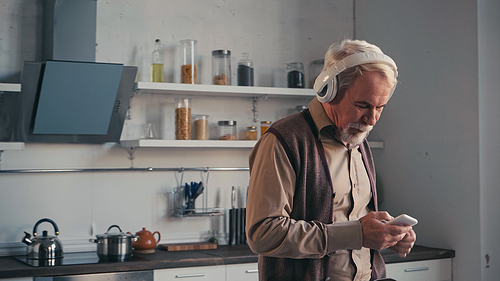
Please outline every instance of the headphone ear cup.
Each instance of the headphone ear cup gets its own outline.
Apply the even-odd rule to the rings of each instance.
[[[337,93],[337,76],[333,76],[335,77],[330,77],[320,91],[316,93],[317,99],[322,103],[327,103],[332,101],[335,97]]]

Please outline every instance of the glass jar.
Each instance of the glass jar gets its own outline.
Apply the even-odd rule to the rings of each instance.
[[[296,106],[295,109],[296,113],[302,112],[304,110],[308,108],[308,106],[304,105],[298,105],[300,106]]]
[[[316,79],[322,71],[322,70],[324,66],[324,59],[318,59],[320,60],[315,60],[312,62],[311,63],[309,67],[309,79],[310,83],[309,88],[313,88],[314,84]]]
[[[175,128],[176,128],[175,132],[176,140],[190,140],[191,138],[191,98],[177,98],[175,100],[177,105],[175,112]]]
[[[227,120],[229,121],[220,121],[218,122],[219,130],[219,140],[236,140],[236,128],[237,122],[232,120]]]
[[[246,134],[246,140],[257,140],[257,128],[253,126],[251,127],[247,127]]]
[[[287,76],[288,88],[303,88],[305,87],[304,74],[304,67],[302,63],[300,62],[293,62],[287,64]]]
[[[209,115],[193,115],[193,119],[194,139],[197,140],[208,140],[209,138],[209,126],[208,119]]]
[[[214,50],[212,53],[212,61],[213,83],[215,85],[231,85],[231,78],[230,55],[230,50]]]
[[[156,39],[155,42],[155,49],[152,54],[152,67],[151,78],[151,82],[164,82],[164,55],[162,51],[161,50],[161,43],[160,39]]]
[[[254,86],[254,72],[253,63],[249,58],[248,60],[249,54],[247,53],[243,53],[242,55],[242,59],[238,62],[237,75],[237,85],[240,86]]]
[[[267,129],[271,126],[272,122],[270,121],[261,121],[261,136],[265,133]]]
[[[197,41],[192,39],[180,40],[182,56],[181,75],[181,83],[190,84],[197,84],[197,78],[196,55],[197,57],[196,49],[196,45]]]

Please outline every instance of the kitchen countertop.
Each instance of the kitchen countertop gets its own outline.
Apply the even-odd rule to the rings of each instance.
[[[214,250],[203,250],[170,252],[157,249],[154,254],[137,254],[137,256],[146,259],[139,261],[89,264],[69,265],[50,267],[32,267],[12,257],[0,257],[0,278],[40,277],[73,275],[99,273],[133,271],[188,267],[203,266],[224,265],[244,263],[254,263],[258,261],[258,256],[249,249],[247,245],[230,246],[222,245]],[[386,263],[393,263],[446,258],[451,258],[455,256],[455,252],[452,250],[415,246],[410,254],[405,258],[400,258],[390,250],[384,250],[381,252]]]

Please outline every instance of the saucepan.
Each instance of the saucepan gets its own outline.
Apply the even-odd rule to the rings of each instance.
[[[105,261],[125,261],[130,259],[132,255],[132,243],[138,241],[140,237],[130,234],[124,233],[118,225],[113,225],[108,228],[107,233],[96,235],[96,239],[90,239],[89,241],[97,244],[97,254],[100,260]],[[117,228],[119,232],[110,233],[111,228]]]

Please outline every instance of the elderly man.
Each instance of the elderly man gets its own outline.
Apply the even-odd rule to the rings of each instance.
[[[247,237],[250,248],[259,255],[259,280],[351,280],[368,281],[385,277],[385,266],[378,250],[391,248],[402,257],[409,253],[417,236],[410,226],[398,226],[385,223],[393,218],[388,213],[378,211],[373,158],[366,137],[378,120],[383,110],[393,93],[397,82],[397,68],[393,60],[384,54],[377,46],[358,40],[345,40],[338,44],[331,45],[325,56],[325,66],[314,86],[317,96],[309,104],[308,109],[275,122],[260,139],[250,155],[250,183],[247,202]]]

